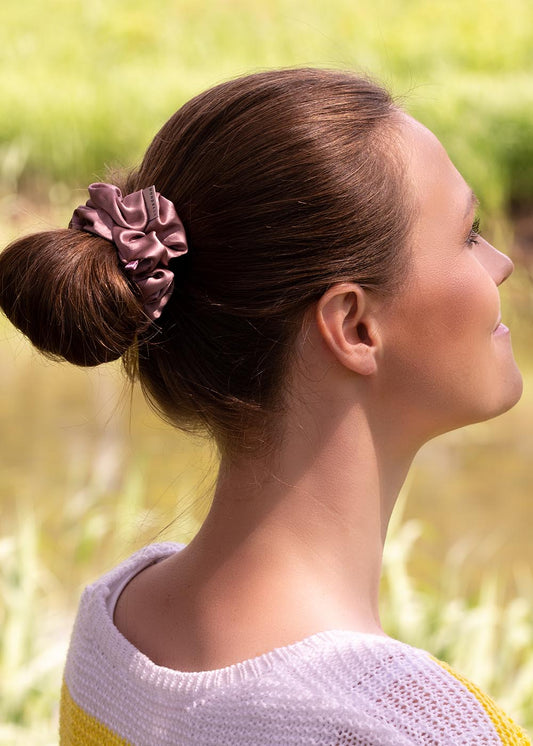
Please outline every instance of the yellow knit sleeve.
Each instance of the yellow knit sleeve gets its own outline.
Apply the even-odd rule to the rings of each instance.
[[[447,664],[437,659],[433,659],[457,680],[474,696],[485,711],[492,723],[501,741],[504,746],[531,746],[531,742],[525,732],[505,714],[493,700],[485,694],[474,684],[460,674],[455,671]]]
[[[96,719],[85,712],[72,698],[65,682],[63,682],[61,694],[60,711],[60,746],[129,746],[129,742],[116,734]]]

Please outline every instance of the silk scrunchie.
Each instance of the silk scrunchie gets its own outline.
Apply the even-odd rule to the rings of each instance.
[[[93,183],[88,188],[90,198],[85,205],[76,207],[68,228],[85,231],[115,243],[121,264],[126,274],[139,288],[144,309],[150,319],[155,320],[159,318],[173,290],[174,276],[168,265],[170,260],[188,252],[184,228],[172,202],[159,194],[153,186],[129,194],[123,197],[120,188],[107,183]]]

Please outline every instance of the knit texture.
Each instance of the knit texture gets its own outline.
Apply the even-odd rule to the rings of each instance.
[[[61,704],[60,743],[64,746],[78,744],[204,746],[385,746],[474,744],[478,746],[531,745],[526,735],[478,689],[425,652],[389,638],[346,631],[324,631],[296,643],[221,669],[196,673],[176,671],[156,665],[131,645],[114,626],[109,602],[126,581],[150,563],[178,551],[181,546],[169,543],[147,546],[84,591],[74,629],[65,670]]]

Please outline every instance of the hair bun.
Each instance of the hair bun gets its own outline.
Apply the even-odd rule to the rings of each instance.
[[[0,255],[0,305],[11,322],[42,352],[50,357],[63,359],[80,366],[93,366],[119,358],[135,341],[138,334],[148,326],[149,322],[134,288],[121,271],[115,247],[108,241],[85,232],[67,229],[34,234],[13,242]]]

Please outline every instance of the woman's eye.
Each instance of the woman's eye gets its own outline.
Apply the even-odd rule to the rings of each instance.
[[[477,244],[480,237],[480,222],[479,218],[476,218],[473,224],[467,239],[467,244],[472,245]]]

